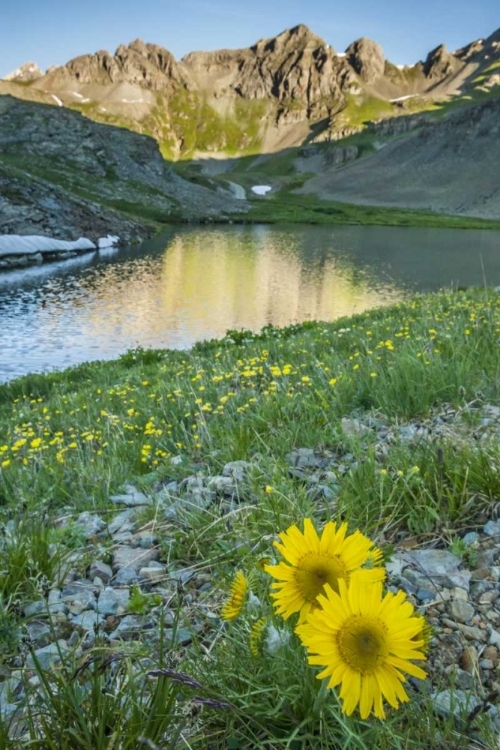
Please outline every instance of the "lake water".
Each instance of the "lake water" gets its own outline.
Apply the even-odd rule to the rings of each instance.
[[[186,348],[199,340],[222,336],[229,328],[246,328],[256,330],[269,323],[280,326],[309,319],[329,320],[408,297],[412,292],[471,285],[500,285],[500,232],[464,230],[369,227],[309,227],[230,226],[224,227],[174,228],[144,245],[94,253],[64,262],[0,274],[0,382],[22,374],[58,369],[88,360],[113,358],[132,347]]]

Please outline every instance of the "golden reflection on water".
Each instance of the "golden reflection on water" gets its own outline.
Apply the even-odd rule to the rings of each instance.
[[[256,330],[269,323],[280,326],[306,319],[319,319],[328,320],[377,304],[380,300],[380,292],[369,289],[367,279],[364,283],[353,283],[352,275],[332,257],[326,262],[320,273],[311,272],[298,255],[269,238],[258,249],[254,247],[242,254],[239,250],[237,237],[222,245],[219,237],[193,234],[187,237],[178,237],[163,258],[162,281],[163,312],[166,318],[176,318],[183,309],[185,323],[189,329],[210,329],[214,336],[220,336],[229,328],[249,328]]]
[[[87,360],[112,358],[135,346],[185,348],[199,340],[223,336],[228,329],[246,328],[257,331],[268,323],[280,326],[309,319],[330,320],[402,298],[406,290],[386,278],[382,281],[379,270],[370,266],[368,271],[348,252],[341,251],[329,236],[320,235],[314,230],[278,230],[265,227],[230,227],[225,229],[187,229],[173,232],[167,241],[155,240],[139,248],[119,250],[112,258],[95,257],[90,264],[37,279],[36,274],[29,274],[17,293],[0,290],[0,380],[27,372],[63,367]]]

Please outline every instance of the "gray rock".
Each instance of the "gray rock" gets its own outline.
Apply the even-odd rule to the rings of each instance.
[[[417,599],[422,602],[428,602],[433,600],[437,597],[435,593],[424,588],[419,588],[416,593]]]
[[[134,509],[127,509],[118,514],[108,525],[108,530],[111,535],[114,535],[119,532],[133,532],[135,528],[135,523],[134,523],[137,513]]]
[[[42,670],[49,670],[61,661],[61,655],[68,651],[68,647],[66,641],[60,640],[55,643],[50,644],[42,648],[34,650],[34,654],[29,654],[26,662],[27,666],[31,669],[35,667],[35,662],[37,662]]]
[[[494,668],[494,664],[492,660],[488,659],[482,659],[479,663],[479,665],[482,669],[486,669],[490,670]]]
[[[462,690],[469,690],[473,686],[474,682],[473,675],[466,671],[461,669],[457,669],[455,676],[455,683],[458,688]]]
[[[489,536],[495,537],[500,535],[500,521],[495,521],[489,520],[483,528],[483,532]]]
[[[92,580],[97,577],[105,584],[109,583],[113,575],[112,568],[107,564],[100,561],[95,561],[91,563],[89,570],[89,575]]]
[[[237,494],[237,487],[233,478],[229,476],[212,476],[207,479],[207,487],[212,490],[214,490],[219,494],[223,494],[230,497]]]
[[[86,539],[90,539],[106,529],[107,524],[105,522],[99,515],[86,512],[80,514],[75,522],[75,525],[81,527]]]
[[[488,640],[488,635],[486,631],[477,627],[473,626],[468,626],[461,623],[457,623],[457,628],[464,634],[467,639],[474,641],[478,641],[484,643]]]
[[[461,623],[465,623],[469,622],[474,615],[475,611],[474,607],[469,603],[461,599],[454,599],[451,603],[451,614],[457,621]]]
[[[24,627],[27,631],[33,645],[38,648],[42,648],[50,642],[52,634],[52,630],[47,623],[37,621],[26,623]],[[20,631],[18,635],[21,636],[22,632]]]
[[[131,567],[123,567],[118,570],[115,576],[114,581],[115,586],[129,586],[139,581],[138,573],[136,569]]]
[[[109,497],[112,503],[119,505],[124,505],[130,508],[152,505],[153,503],[153,499],[148,497],[143,493],[138,490],[132,485],[127,485],[124,494],[117,495]]]
[[[154,624],[150,617],[141,615],[126,615],[121,621],[112,634],[112,638],[120,638],[125,640],[129,640],[144,631],[150,630],[154,625]]]
[[[38,615],[46,615],[48,610],[46,602],[42,600],[39,600],[28,603],[23,609],[24,616],[27,618],[34,617]]]
[[[468,546],[470,546],[476,544],[479,540],[479,534],[476,532],[472,531],[465,534],[463,538],[463,542]]]
[[[457,586],[468,591],[471,574],[469,570],[459,570],[459,567],[462,563],[461,559],[457,556],[446,550],[433,549],[421,549],[419,550],[411,550],[403,552],[403,558],[407,564],[427,578],[435,585],[449,587]]]
[[[468,714],[481,703],[475,696],[468,692],[461,690],[452,690],[448,689],[437,693],[433,693],[431,696],[434,700],[434,706],[436,711],[441,715],[447,717],[451,715],[459,718],[464,713]]]
[[[341,421],[341,425],[344,435],[349,436],[363,437],[371,432],[371,429],[365,424],[358,419],[344,417]]]
[[[107,587],[100,593],[97,605],[97,612],[106,616],[111,615],[122,614],[126,609],[130,595],[128,588],[117,588]]]
[[[158,543],[158,538],[156,534],[150,531],[141,531],[132,536],[130,542],[132,546],[140,547],[145,549],[149,549]]]
[[[252,464],[246,461],[241,460],[226,463],[223,468],[222,473],[223,476],[232,478],[235,482],[243,482],[248,474],[248,470],[252,468]]]
[[[144,567],[139,570],[139,574],[140,578],[154,585],[161,582],[165,580],[165,570],[163,566],[158,567]]]
[[[89,610],[71,618],[71,622],[76,626],[87,632],[93,632],[96,627],[104,622],[104,616],[94,611]]]
[[[158,550],[154,548],[150,549],[134,548],[124,546],[120,546],[115,549],[113,556],[113,569],[118,570],[122,568],[133,568],[137,571],[142,567],[147,567],[148,563],[158,558]]]

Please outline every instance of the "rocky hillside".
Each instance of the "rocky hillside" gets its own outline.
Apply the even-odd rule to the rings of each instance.
[[[480,105],[452,110],[446,117],[431,119],[421,116],[407,119],[409,127],[406,133],[397,126],[404,124],[403,120],[391,120],[372,125],[371,130],[378,149],[354,161],[345,158],[342,165],[327,162],[328,149],[321,155],[322,165],[315,165],[320,175],[308,181],[302,189],[302,193],[315,193],[326,199],[359,204],[408,207],[487,218],[500,218],[500,98],[495,98]]]
[[[226,211],[245,210],[245,202],[232,200],[231,195],[188,183],[173,172],[162,157],[155,140],[123,129],[95,123],[68,109],[21,101],[8,96],[0,96],[0,233],[49,235],[69,240],[83,235],[94,240],[110,232],[131,240],[151,233],[158,223],[180,218],[199,219],[220,216]]]
[[[104,51],[78,57],[63,66],[49,69],[45,75],[29,80],[29,71],[0,84],[0,92],[76,109],[95,120],[118,125],[156,137],[164,156],[176,159],[223,152],[227,156],[272,152],[314,140],[343,137],[370,120],[428,108],[437,100],[451,96],[475,94],[478,87],[487,92],[497,87],[500,62],[500,31],[451,54],[443,45],[431,52],[426,60],[416,65],[401,68],[389,63],[377,42],[360,38],[340,54],[305,26],[299,25],[271,39],[263,39],[248,49],[193,52],[178,62],[165,48],[137,40],[126,46],[121,44],[114,54]]]

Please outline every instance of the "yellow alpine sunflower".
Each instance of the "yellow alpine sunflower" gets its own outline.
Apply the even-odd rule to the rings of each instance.
[[[279,534],[282,544],[275,542],[275,546],[286,560],[276,565],[265,565],[265,571],[278,581],[270,586],[276,593],[271,594],[277,612],[285,619],[299,611],[299,623],[304,622],[307,616],[317,605],[317,598],[324,590],[325,584],[329,584],[334,591],[339,591],[339,580],[349,581],[351,574],[363,565],[378,566],[382,560],[381,552],[372,542],[359,531],[347,536],[347,523],[342,524],[337,530],[335,522],[328,522],[324,528],[320,539],[310,518],[305,518],[303,534],[294,524],[285,531]],[[385,577],[385,569],[380,567],[371,567],[359,571],[367,582],[382,581]]]
[[[230,588],[230,596],[223,606],[221,612],[221,617],[225,620],[229,620],[236,619],[240,614],[246,599],[248,591],[248,583],[246,578],[242,571],[238,571],[235,576]]]
[[[409,700],[402,684],[406,678],[404,673],[423,679],[427,674],[409,660],[425,660],[423,638],[415,641],[416,634],[422,634],[423,618],[414,614],[414,609],[403,591],[396,593],[389,592],[382,596],[382,583],[365,584],[359,574],[354,573],[348,587],[344,580],[339,580],[339,594],[326,584],[325,594],[318,597],[320,607],[308,615],[307,623],[297,626],[296,631],[309,653],[308,664],[325,667],[318,675],[318,679],[329,678],[328,687],[333,688],[341,684],[340,694],[343,712],[350,716],[359,703],[360,717],[365,720],[372,711],[376,717],[384,719],[383,698],[394,708]]]

